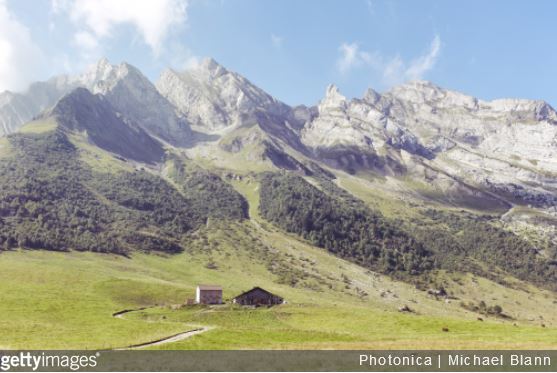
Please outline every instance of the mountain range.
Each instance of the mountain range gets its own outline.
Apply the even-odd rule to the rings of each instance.
[[[5,249],[21,247],[73,250],[111,251],[126,254],[136,249],[175,252],[186,249],[188,234],[216,219],[246,220],[255,212],[274,226],[357,264],[406,279],[436,269],[460,269],[494,277],[492,269],[480,268],[482,261],[516,277],[551,287],[557,276],[557,113],[547,102],[515,99],[486,101],[422,81],[412,81],[380,94],[370,88],[362,98],[346,99],[333,84],[327,87],[324,98],[315,106],[289,106],[210,58],[185,71],[165,70],[154,84],[130,64],[112,65],[104,58],[82,75],[57,77],[31,85],[25,93],[0,93],[0,169],[3,185],[0,194],[0,242]],[[238,187],[238,182],[258,185],[258,208]]]

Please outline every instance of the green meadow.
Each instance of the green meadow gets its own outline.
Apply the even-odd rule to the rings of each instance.
[[[485,316],[466,310],[455,300],[449,303],[432,297],[410,285],[389,279],[337,258],[292,237],[247,222],[234,225],[217,224],[198,233],[187,252],[173,256],[138,254],[131,257],[77,252],[13,251],[0,253],[0,330],[0,347],[12,349],[101,349],[120,348],[159,339],[202,326],[211,327],[208,331],[184,340],[154,347],[164,349],[350,349],[520,348],[529,349],[554,348],[557,340],[557,320],[551,309],[555,300],[552,294],[517,282],[515,288],[505,287],[471,275],[438,273],[439,280],[462,300],[481,299],[490,304],[500,303],[513,320]],[[223,285],[225,301],[254,286],[261,286],[284,297],[288,303],[275,307],[253,309],[230,305],[210,307],[184,305],[186,298],[192,298],[197,283],[214,283]],[[126,309],[137,309],[149,307],[115,319],[111,314]],[[397,310],[407,304],[414,312],[405,314]]]

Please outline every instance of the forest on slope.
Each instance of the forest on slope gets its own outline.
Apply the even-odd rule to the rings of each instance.
[[[144,170],[132,172],[102,173],[95,171],[79,160],[78,149],[61,130],[40,134],[14,134],[9,137],[12,155],[0,159],[0,249],[18,248],[43,249],[60,251],[73,250],[126,254],[133,250],[148,251],[152,250],[175,253],[183,250],[182,242],[186,234],[205,224],[210,215],[224,219],[240,220],[247,217],[246,201],[233,188],[214,175],[204,172],[193,172],[182,174],[177,187],[160,177]]]
[[[440,210],[428,209],[422,212],[423,218],[412,221],[392,220],[369,208],[353,197],[339,198],[339,191],[327,192],[316,187],[299,176],[290,174],[268,173],[262,179],[260,197],[260,212],[263,217],[287,231],[298,235],[336,255],[377,271],[402,277],[424,274],[433,269],[459,270],[473,273],[503,282],[505,273],[553,289],[557,289],[557,259],[554,252],[544,247],[545,257],[540,249],[521,237],[494,224],[491,217],[464,213],[458,214]]]
[[[0,250],[23,248],[62,251],[72,250],[116,253],[126,255],[135,250],[177,253],[184,250],[189,234],[207,223],[208,219],[239,221],[248,218],[248,202],[219,176],[175,155],[167,154],[165,163],[172,169],[167,178],[144,169],[107,173],[99,172],[79,158],[80,149],[70,141],[66,133],[60,129],[40,134],[20,133],[9,136],[10,155],[0,158]],[[497,224],[497,217],[429,208],[419,211],[420,219],[403,220],[387,218],[324,177],[315,176],[322,189],[317,188],[295,173],[284,171],[280,173],[267,173],[261,176],[260,202],[259,209],[263,218],[288,232],[294,233],[319,247],[367,268],[399,278],[415,280],[435,269],[470,272],[502,282],[506,274],[552,289],[557,289],[557,259],[555,251],[549,247],[540,247]]]

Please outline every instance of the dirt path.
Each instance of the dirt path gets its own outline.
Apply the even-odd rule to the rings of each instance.
[[[124,348],[118,348],[114,350],[124,350],[141,349],[149,347],[161,345],[169,343],[176,342],[189,338],[195,335],[200,334],[207,331],[212,328],[206,327],[203,327],[180,333],[167,337],[157,340],[128,346]]]
[[[132,309],[127,309],[113,313],[112,315],[113,317],[122,319],[125,314],[133,312],[141,311],[150,308],[154,308],[152,307],[140,307],[142,308]]]
[[[195,335],[200,334],[212,329],[212,327],[201,326],[197,328],[186,331],[156,340],[132,345],[122,348],[117,348],[114,350],[120,350],[139,349],[171,343],[180,341],[191,337]],[[136,309],[128,309],[116,312],[111,315],[116,318],[124,319],[123,315],[133,312],[141,311],[150,308],[155,308],[153,307],[144,307]]]

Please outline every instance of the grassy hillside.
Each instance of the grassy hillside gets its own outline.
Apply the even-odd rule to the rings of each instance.
[[[14,251],[0,253],[0,311],[4,317],[0,322],[0,346],[8,348],[114,348],[145,342],[201,326],[212,326],[211,330],[190,339],[158,347],[175,349],[324,348],[537,348],[552,348],[557,334],[557,316],[551,310],[556,299],[553,293],[538,290],[516,280],[514,288],[503,287],[487,280],[464,275],[438,273],[437,281],[460,299],[447,301],[430,296],[414,287],[368,271],[275,230],[245,222],[202,229],[190,242],[186,252],[172,256],[133,254],[130,259],[109,254],[81,253],[57,253],[42,251]],[[229,306],[209,308],[195,306],[176,308],[194,295],[194,286],[199,283],[215,283],[224,285],[224,298],[228,299],[257,284],[284,297],[288,303],[274,308],[246,309]],[[501,306],[513,319],[482,315],[463,308],[459,302],[480,301]],[[111,316],[115,311],[150,306],[156,307],[128,314],[121,320]],[[415,313],[401,313],[396,310],[407,304]]]

